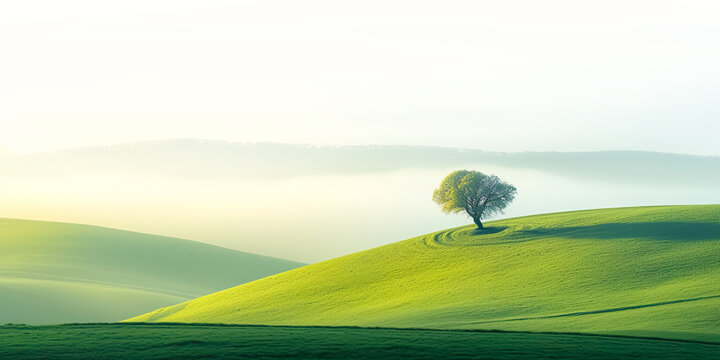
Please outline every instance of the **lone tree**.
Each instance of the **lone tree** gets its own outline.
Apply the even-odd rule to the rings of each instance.
[[[494,175],[486,175],[477,171],[459,170],[451,173],[444,179],[438,188],[434,190],[433,201],[439,204],[444,212],[453,213],[464,212],[471,217],[479,229],[484,229],[481,219],[489,217],[502,211],[515,198],[516,188]]]

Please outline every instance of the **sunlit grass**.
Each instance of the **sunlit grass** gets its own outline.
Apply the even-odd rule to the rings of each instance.
[[[720,205],[618,208],[548,214],[488,222],[496,230],[478,234],[469,226],[446,230],[296,269],[130,319],[134,321],[153,321],[293,325],[341,325],[551,331],[574,331],[600,333],[647,335],[689,339],[720,339],[720,218]]]

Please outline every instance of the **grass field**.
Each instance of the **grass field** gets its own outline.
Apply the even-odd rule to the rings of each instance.
[[[563,334],[444,331],[437,330],[306,327],[188,325],[154,324],[150,325],[128,324],[81,324],[53,326],[0,326],[0,358],[25,359],[93,359],[102,358],[125,359],[241,358],[299,359],[335,358],[340,359],[545,359],[632,359],[641,357],[651,359],[720,359],[720,344],[674,341],[651,339]]]
[[[0,219],[0,323],[19,323],[42,324],[70,322],[116,321],[163,306],[166,306],[297,267],[303,264],[284,260],[256,255],[186,240],[84,225],[9,219]]]
[[[720,205],[666,206],[604,209],[548,214],[508,219],[488,223],[489,229],[479,234],[469,226],[442,231],[292,270],[133,318],[128,321],[224,323],[280,325],[332,325],[579,332],[720,341]]]

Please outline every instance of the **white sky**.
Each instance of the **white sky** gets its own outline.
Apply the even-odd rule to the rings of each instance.
[[[153,139],[181,137],[322,144],[416,144],[467,147],[505,151],[630,149],[720,155],[720,3],[716,1],[299,1],[142,1],[0,1],[0,147],[22,152]]]

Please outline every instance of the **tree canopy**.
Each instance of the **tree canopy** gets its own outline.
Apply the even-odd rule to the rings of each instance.
[[[439,204],[443,212],[458,213],[463,212],[473,219],[479,230],[483,228],[482,219],[502,212],[515,198],[516,188],[494,175],[486,175],[478,171],[458,170],[447,175],[438,188],[434,190],[433,201]]]

